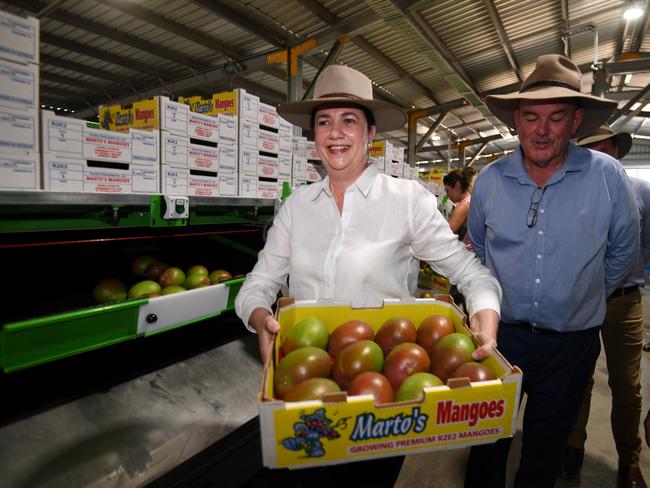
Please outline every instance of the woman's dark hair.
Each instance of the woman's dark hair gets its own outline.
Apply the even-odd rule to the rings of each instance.
[[[471,166],[465,166],[462,170],[456,169],[445,175],[443,179],[443,184],[448,186],[453,187],[458,183],[460,184],[460,187],[463,192],[467,192],[470,188],[472,183],[473,178],[476,173],[476,169]]]
[[[361,110],[363,112],[367,122],[367,130],[370,131],[371,127],[375,125],[375,118],[370,110],[362,106],[354,104],[350,104],[350,108],[351,107]],[[326,106],[330,104],[326,104],[324,105],[320,105],[313,110],[311,114],[311,126],[313,131],[315,127],[315,115],[318,110],[325,108],[333,108],[340,107],[340,104],[334,104],[330,107]]]

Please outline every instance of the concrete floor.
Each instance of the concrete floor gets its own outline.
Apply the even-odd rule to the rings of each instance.
[[[602,351],[596,365],[595,382],[592,397],[591,411],[587,429],[588,433],[585,456],[581,479],[569,481],[558,479],[555,487],[562,488],[568,487],[599,488],[616,487],[616,480],[618,459],[612,435],[609,417],[610,413],[611,397],[607,381],[607,371],[604,354]],[[466,461],[469,449],[454,449],[407,456],[395,488],[427,487],[432,488],[451,488],[462,487]],[[642,363],[642,384],[643,408],[642,423],[650,404],[650,352],[643,352]],[[518,430],[511,448],[508,469],[508,487],[512,484],[518,464],[520,446],[521,424],[520,414]],[[644,448],[641,454],[641,468],[648,483],[650,483],[650,450],[644,442]],[[646,331],[650,329],[650,286],[646,286],[643,297]],[[643,425],[640,425],[641,435],[643,439]]]

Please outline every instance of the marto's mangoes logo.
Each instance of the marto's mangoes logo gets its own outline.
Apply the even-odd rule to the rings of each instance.
[[[115,125],[118,126],[129,125],[133,123],[133,114],[130,112],[121,113],[116,111],[115,116]]]
[[[470,427],[474,427],[479,420],[498,418],[502,417],[504,413],[504,398],[499,400],[485,401],[457,404],[450,400],[438,402],[436,423],[439,425],[443,424],[467,422]]]
[[[201,100],[203,101],[198,101],[192,104],[192,111],[198,113],[207,113],[212,112],[213,108],[213,105],[212,100]]]
[[[420,433],[425,430],[429,416],[420,412],[420,407],[414,407],[410,415],[402,413],[396,415],[385,419],[377,419],[373,413],[365,413],[357,416],[352,434],[350,438],[353,441],[357,441],[373,439],[379,439],[388,437],[408,434],[409,432]]]
[[[135,112],[135,116],[136,120],[144,120],[145,122],[155,117],[155,109],[142,109],[136,108]]]

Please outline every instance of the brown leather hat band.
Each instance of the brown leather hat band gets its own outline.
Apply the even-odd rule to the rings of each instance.
[[[522,87],[518,93],[522,93],[537,87],[559,87],[569,89],[575,91],[580,92],[580,88],[565,82],[557,80],[543,80],[531,83],[525,87]]]

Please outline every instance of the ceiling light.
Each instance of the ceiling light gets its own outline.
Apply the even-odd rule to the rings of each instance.
[[[430,138],[431,141],[438,141],[442,138],[439,135],[435,134],[433,134]]]
[[[623,14],[624,20],[631,21],[637,19],[644,14],[644,10],[642,4],[638,2],[633,2],[628,5],[625,9]]]

